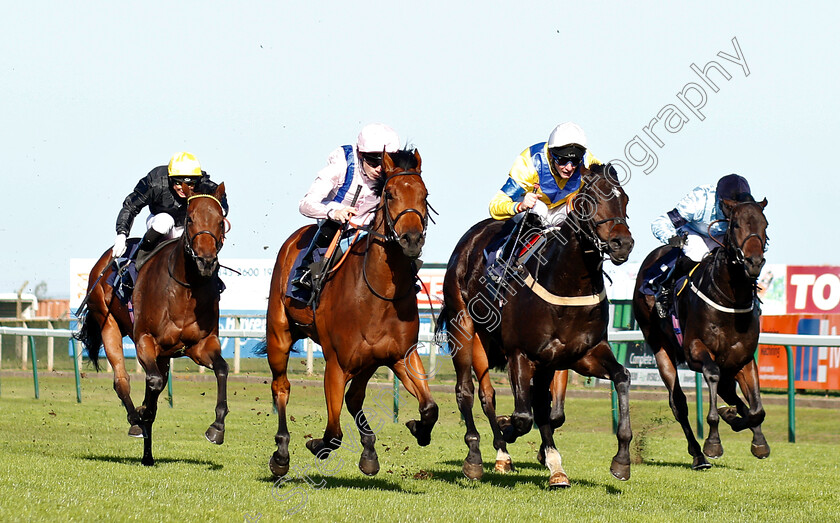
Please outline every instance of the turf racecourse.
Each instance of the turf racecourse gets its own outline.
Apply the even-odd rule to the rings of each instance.
[[[559,491],[547,490],[547,470],[535,462],[538,435],[535,430],[509,447],[518,472],[504,476],[492,472],[493,451],[485,419],[476,405],[485,464],[485,479],[474,483],[461,476],[461,465],[466,454],[461,423],[451,394],[436,393],[441,415],[429,447],[419,448],[401,423],[416,416],[416,401],[402,391],[399,425],[391,422],[383,405],[391,396],[370,391],[369,419],[376,432],[381,471],[375,478],[364,477],[356,466],[359,455],[353,438],[328,461],[319,464],[304,447],[305,437],[323,433],[325,410],[320,383],[293,387],[289,410],[293,469],[287,482],[275,482],[266,467],[276,428],[268,384],[231,380],[225,445],[216,447],[202,436],[213,417],[215,383],[175,380],[175,408],[162,403],[155,426],[155,467],[141,466],[142,441],[127,437],[125,414],[107,379],[84,379],[84,403],[76,404],[73,378],[41,378],[39,401],[33,398],[31,378],[3,376],[0,400],[0,521],[114,520],[171,521],[362,521],[479,521],[564,520],[577,517],[587,521],[665,521],[710,519],[729,521],[837,521],[840,504],[840,414],[835,410],[797,408],[797,444],[787,443],[786,407],[770,404],[764,430],[773,451],[769,459],[758,461],[749,452],[750,432],[737,434],[721,426],[725,454],[706,472],[692,472],[684,438],[665,401],[631,400],[634,464],[629,482],[615,481],[607,470],[617,443],[611,431],[609,392],[599,399],[568,398],[567,421],[555,437],[573,487]],[[512,410],[511,397],[499,396],[499,413]],[[345,411],[342,424],[347,435],[353,425]],[[141,399],[141,384],[135,381],[134,400]]]

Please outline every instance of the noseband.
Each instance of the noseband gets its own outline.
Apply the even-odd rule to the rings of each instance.
[[[214,240],[217,254],[223,246],[226,231],[223,231],[219,238],[212,232],[208,230],[202,230],[186,238],[189,238],[185,242],[185,251],[193,260],[197,260],[198,256],[194,251],[193,244],[197,237],[203,234],[207,234]],[[192,200],[198,198],[209,198],[216,202],[223,209],[222,203],[212,195],[200,194],[198,195],[194,195],[188,198],[188,203]],[[225,222],[229,224],[229,223],[225,217]]]
[[[390,198],[385,192],[385,188],[390,181],[399,176],[406,176],[413,175],[420,176],[420,173],[416,171],[407,171],[391,175],[385,183],[381,207],[383,210],[385,225],[385,234],[383,235],[371,229],[368,230],[369,233],[386,241],[398,241],[399,239],[396,230],[396,224],[399,219],[405,215],[411,213],[417,214],[420,218],[422,223],[422,238],[425,238],[429,219],[429,211],[436,212],[426,200],[426,214],[415,208],[407,208],[399,213],[392,219],[388,202]]]
[[[743,248],[750,239],[757,238],[764,253],[766,250],[766,240],[761,238],[760,234],[754,233],[750,233],[742,240],[740,244],[736,244],[732,236],[731,227],[727,228],[724,240],[725,244],[716,239],[711,233],[711,228],[715,223],[724,222],[730,222],[728,218],[718,220],[711,222],[708,228],[708,234],[710,238],[717,243],[727,251],[731,249],[733,253],[732,263],[741,265],[746,267],[746,260]],[[730,215],[740,206],[753,204],[758,206],[758,202],[741,202],[734,206],[730,212]]]
[[[601,239],[596,232],[598,226],[605,223],[612,222],[612,225],[609,230],[608,237],[616,226],[620,224],[627,226],[626,218],[621,216],[617,216],[595,221],[592,217],[582,220],[575,211],[574,202],[574,197],[569,200],[569,218],[573,220],[577,229],[589,242],[593,244],[601,257],[612,251],[607,241]],[[584,194],[588,197],[590,195]]]

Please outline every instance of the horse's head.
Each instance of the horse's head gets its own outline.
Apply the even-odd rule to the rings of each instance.
[[[572,203],[572,215],[580,227],[580,231],[589,239],[602,254],[608,254],[614,264],[619,265],[627,261],[634,245],[634,241],[627,224],[627,205],[629,199],[618,180],[615,169],[609,165],[593,165],[589,174],[583,176],[583,187]]]
[[[185,187],[188,205],[184,234],[185,251],[194,261],[201,277],[207,278],[213,276],[219,268],[218,254],[223,245],[226,231],[226,220],[224,211],[221,204],[225,195],[225,186],[222,182],[213,194],[203,194],[195,193],[190,187]]]
[[[383,218],[384,234],[388,240],[397,241],[406,257],[417,259],[421,254],[425,239],[429,208],[427,202],[428,193],[421,176],[421,158],[417,150],[402,150],[394,153],[383,153],[383,179],[381,211]]]
[[[757,279],[766,260],[764,255],[767,238],[766,230],[768,223],[763,211],[767,204],[766,198],[760,202],[748,201],[739,203],[734,201],[726,200],[721,200],[721,206],[728,218],[729,223],[725,237],[724,244],[731,260],[743,266],[747,276],[752,279]]]

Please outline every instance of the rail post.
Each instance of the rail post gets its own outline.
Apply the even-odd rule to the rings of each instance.
[[[700,373],[695,373],[696,406],[697,428],[697,435],[699,439],[704,439],[704,434],[703,399],[702,378]]]
[[[80,372],[79,366],[78,349],[78,341],[74,340],[73,338],[69,338],[69,343],[72,350],[74,366],[74,372],[76,389],[76,393],[77,403],[82,403],[81,393]]]
[[[34,385],[35,399],[39,399],[39,384],[37,368],[36,349],[34,340],[34,336],[28,336],[29,341],[30,345],[32,364],[33,378]]]
[[[795,443],[795,385],[793,349],[790,345],[785,345],[787,360],[788,388],[788,442]]]

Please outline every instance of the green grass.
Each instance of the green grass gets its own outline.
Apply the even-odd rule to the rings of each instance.
[[[129,425],[108,379],[83,379],[83,403],[76,404],[73,379],[41,377],[41,399],[34,400],[31,378],[3,376],[0,400],[0,521],[49,520],[238,521],[261,514],[260,521],[297,520],[325,521],[376,520],[397,521],[506,520],[667,521],[704,519],[758,521],[835,521],[840,500],[840,415],[834,410],[797,408],[797,444],[787,443],[787,408],[770,404],[764,429],[772,449],[770,458],[759,461],[749,453],[750,434],[721,429],[725,455],[706,472],[692,472],[684,438],[664,401],[631,401],[635,460],[629,482],[615,481],[607,470],[617,442],[611,432],[610,398],[606,389],[601,399],[568,398],[566,424],[555,437],[573,488],[560,491],[547,490],[548,471],[534,460],[539,439],[535,430],[509,447],[518,471],[505,476],[492,472],[494,454],[486,421],[476,405],[485,467],[484,480],[471,483],[460,474],[466,448],[453,394],[437,394],[441,417],[429,447],[419,448],[401,422],[416,417],[417,403],[401,390],[400,424],[391,423],[387,412],[370,408],[371,425],[376,428],[381,471],[375,478],[364,477],[357,469],[358,451],[342,447],[327,463],[317,463],[304,446],[306,435],[321,436],[326,419],[321,383],[293,387],[290,408],[292,479],[276,486],[267,468],[276,428],[268,384],[231,380],[225,445],[213,447],[202,435],[213,418],[214,382],[174,381],[174,409],[162,400],[155,428],[155,467],[141,466],[142,442],[125,436]],[[499,395],[498,412],[511,412],[512,398]],[[345,411],[341,421],[346,433],[351,432],[352,421]],[[135,379],[135,400],[142,398],[142,384]]]

